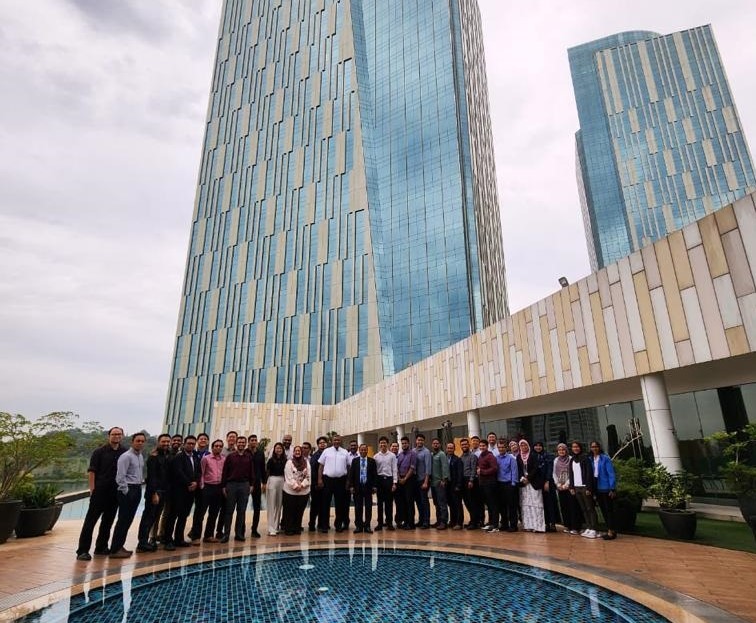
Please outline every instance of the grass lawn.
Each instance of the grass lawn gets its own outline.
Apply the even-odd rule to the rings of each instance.
[[[744,523],[718,520],[706,519],[699,516],[697,520],[696,538],[689,542],[723,548],[743,551],[752,553],[756,553],[756,541],[749,527]],[[657,514],[653,512],[642,512],[638,514],[635,534],[641,536],[671,540],[666,533]]]

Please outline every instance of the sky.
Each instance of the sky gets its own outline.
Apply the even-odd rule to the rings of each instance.
[[[163,417],[222,0],[4,0],[0,5],[0,386],[0,409],[33,417],[55,410],[74,410],[82,420],[158,432]],[[756,5],[752,0],[621,1],[613,0],[479,0],[482,15],[510,307],[514,312],[557,290],[560,275],[574,281],[590,273],[574,170],[574,133],[578,126],[566,48],[623,30],[652,30],[663,34],[705,24],[712,24],[745,132],[752,145],[756,139],[756,46],[753,41]]]

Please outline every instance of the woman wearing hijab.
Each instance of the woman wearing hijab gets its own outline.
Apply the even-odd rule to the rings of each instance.
[[[614,508],[614,499],[616,495],[616,479],[612,461],[603,451],[598,441],[592,441],[590,445],[591,456],[595,481],[595,489],[596,497],[607,527],[607,533],[601,537],[605,540],[614,540],[617,536],[616,532]]]
[[[277,533],[281,518],[284,477],[284,471],[286,463],[286,458],[284,446],[281,442],[276,442],[271,455],[267,462],[266,469],[268,477],[266,495],[268,534],[274,537]]]
[[[286,462],[284,470],[283,497],[283,509],[282,524],[285,534],[289,536],[302,533],[302,519],[310,491],[311,479],[309,461],[302,456],[302,446],[295,446],[292,452],[292,458]]]
[[[562,517],[562,524],[564,528],[563,532],[575,535],[579,534],[580,522],[576,498],[570,493],[570,458],[567,445],[561,442],[557,447],[557,455],[554,461],[553,470],[553,481],[555,485]]]
[[[582,512],[587,528],[581,532],[581,536],[592,539],[598,538],[598,522],[593,495],[595,490],[595,479],[593,469],[592,459],[584,455],[581,442],[573,441],[571,445],[572,451],[572,456],[570,460],[570,491],[575,497]]]
[[[520,504],[522,515],[523,528],[525,531],[546,532],[546,527],[544,514],[542,490],[544,481],[539,468],[538,459],[535,452],[531,452],[530,444],[524,439],[519,442],[519,454],[517,458],[521,486],[520,495]]]

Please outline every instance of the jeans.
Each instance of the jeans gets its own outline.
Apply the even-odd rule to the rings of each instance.
[[[114,553],[119,551],[124,546],[129,529],[132,523],[141,499],[141,485],[128,485],[128,490],[124,494],[120,489],[117,494],[118,502],[118,518],[113,533],[110,551]]]
[[[422,526],[429,526],[430,522],[430,505],[428,497],[428,490],[421,487],[424,481],[418,478],[415,482],[415,489],[414,494],[419,516],[418,519],[418,524]]]
[[[77,554],[88,553],[91,546],[94,529],[99,519],[100,525],[95,545],[95,552],[102,553],[108,552],[111,528],[115,519],[118,508],[117,490],[114,482],[112,488],[95,488],[90,497],[88,510],[81,530]]]

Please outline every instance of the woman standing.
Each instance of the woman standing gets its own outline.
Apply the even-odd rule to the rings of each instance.
[[[616,479],[612,461],[603,451],[598,441],[592,441],[590,447],[592,458],[596,497],[607,527],[607,532],[602,538],[606,540],[617,539],[614,510],[614,499],[616,495]]]
[[[268,528],[268,534],[274,537],[277,533],[281,518],[284,477],[284,471],[286,463],[286,458],[284,446],[281,442],[276,442],[271,455],[267,462],[266,469],[268,476],[266,496]]]
[[[526,531],[545,532],[546,528],[544,513],[542,490],[544,481],[539,469],[538,458],[531,450],[529,443],[524,439],[519,442],[519,454],[517,458],[521,486],[520,495],[520,503],[522,515],[523,529]]]
[[[579,534],[580,521],[575,497],[570,492],[570,458],[566,444],[560,443],[557,447],[557,456],[554,461],[553,472],[553,480],[555,484],[562,517],[562,523],[564,527],[564,532],[575,535]]]
[[[587,538],[594,539],[598,537],[597,527],[598,523],[593,494],[595,487],[595,480],[591,458],[584,455],[582,445],[574,440],[571,445],[573,455],[570,460],[570,491],[576,498],[583,515],[587,527],[579,534]]]
[[[284,532],[288,536],[302,533],[302,519],[310,492],[311,480],[309,461],[302,456],[302,450],[301,446],[295,446],[292,453],[292,458],[286,462],[284,472],[283,495],[283,511],[282,524]]]

